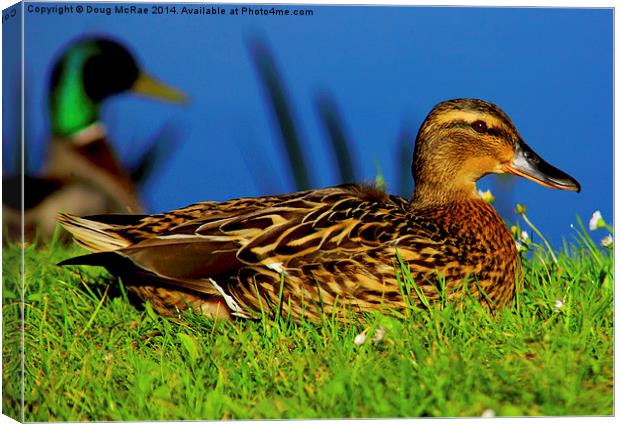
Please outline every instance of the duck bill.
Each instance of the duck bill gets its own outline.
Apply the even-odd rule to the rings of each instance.
[[[520,176],[550,188],[563,190],[580,191],[580,185],[574,178],[546,162],[529,147],[523,142],[519,142],[513,160],[511,163],[503,167],[504,172]]]
[[[137,80],[130,89],[130,91],[150,97],[176,103],[184,104],[187,103],[187,96],[181,91],[169,86],[145,73],[140,73]]]

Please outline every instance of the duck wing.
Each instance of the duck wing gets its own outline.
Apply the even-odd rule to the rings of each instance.
[[[137,224],[125,226],[63,215],[59,220],[82,245],[96,252],[104,252],[72,259],[62,264],[82,264],[103,265],[117,273],[134,268],[170,281],[177,281],[178,285],[189,288],[186,281],[206,283],[207,279],[237,274],[241,268],[248,266],[274,269],[303,259],[304,263],[317,262],[329,257],[336,258],[378,246],[394,238],[398,233],[398,228],[405,225],[403,204],[396,203],[383,193],[363,186],[348,185],[287,195],[255,199],[242,199],[223,203],[207,202],[164,214],[139,219]],[[120,262],[115,256],[123,258]]]

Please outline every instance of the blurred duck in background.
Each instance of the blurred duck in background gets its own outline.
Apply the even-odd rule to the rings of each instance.
[[[70,44],[55,64],[51,73],[48,102],[52,134],[41,176],[24,175],[24,233],[26,241],[33,239],[36,234],[42,239],[49,239],[56,228],[56,217],[59,212],[67,212],[79,215],[109,213],[138,213],[144,210],[135,186],[145,177],[146,170],[152,166],[158,143],[154,143],[139,161],[132,172],[126,169],[118,158],[106,135],[106,129],[100,121],[100,108],[105,100],[117,94],[128,92],[135,93],[166,101],[184,104],[187,100],[185,94],[153,78],[141,69],[131,53],[118,42],[105,38],[86,38]],[[19,239],[21,231],[20,213],[21,209],[21,179],[19,175],[4,178],[3,211],[5,230],[11,240]]]

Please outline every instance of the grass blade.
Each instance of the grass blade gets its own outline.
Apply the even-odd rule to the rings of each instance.
[[[250,42],[250,51],[262,83],[265,89],[266,96],[273,109],[279,127],[284,148],[287,154],[289,167],[294,178],[297,190],[302,190],[310,188],[312,184],[306,162],[304,150],[296,125],[288,97],[281,76],[269,47],[264,41],[256,39]]]
[[[332,96],[328,94],[322,94],[316,98],[315,104],[328,136],[337,163],[337,167],[341,183],[352,183],[358,181],[353,159],[352,144],[344,129],[343,120]]]

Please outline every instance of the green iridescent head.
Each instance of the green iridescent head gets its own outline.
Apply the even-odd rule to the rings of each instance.
[[[183,94],[150,77],[141,70],[131,53],[118,42],[103,38],[92,38],[78,41],[70,45],[55,64],[51,74],[49,100],[52,127],[54,135],[69,136],[78,132],[99,120],[100,105],[107,98],[116,94],[131,91],[171,101],[183,102],[186,98]]]
[[[99,108],[102,101],[109,96],[129,90],[138,78],[139,72],[138,66],[130,53],[118,43],[107,39],[86,39],[70,45],[55,65],[52,71],[50,83],[50,108],[53,132],[57,135],[70,135],[99,120]]]

